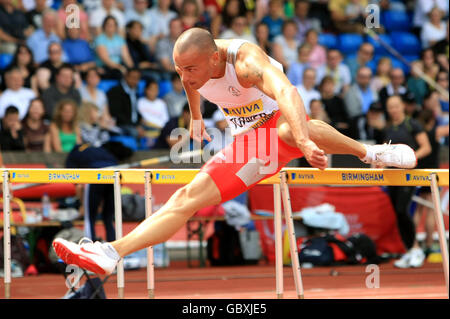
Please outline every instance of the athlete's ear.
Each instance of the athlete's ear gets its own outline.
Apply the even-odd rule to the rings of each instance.
[[[220,59],[219,53],[218,51],[214,51],[211,57],[213,64],[216,65],[219,63],[219,59]]]

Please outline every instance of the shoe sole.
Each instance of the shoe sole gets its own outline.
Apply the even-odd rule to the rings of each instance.
[[[105,270],[99,266],[91,259],[85,256],[82,256],[75,253],[62,243],[57,241],[52,243],[56,253],[65,263],[69,265],[73,264],[78,266],[89,271],[93,272],[97,274],[104,275],[106,274]]]

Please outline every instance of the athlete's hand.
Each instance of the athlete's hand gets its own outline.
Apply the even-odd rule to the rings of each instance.
[[[211,138],[207,132],[205,126],[203,119],[195,119],[191,117],[190,123],[189,126],[189,130],[191,138],[198,142],[202,143],[205,138],[208,142],[211,142]]]
[[[327,157],[324,151],[319,148],[312,140],[309,140],[304,143],[301,144],[303,145],[299,145],[299,147],[302,151],[306,159],[311,166],[317,168],[324,170],[323,169],[327,168],[328,164],[327,159]]]

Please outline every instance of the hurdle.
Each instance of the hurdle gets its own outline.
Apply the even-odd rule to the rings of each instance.
[[[431,187],[441,250],[443,257],[443,265],[446,284],[448,292],[448,245],[446,239],[443,217],[440,207],[439,186],[449,186],[449,171],[444,169],[426,170],[378,169],[331,169],[320,170],[312,168],[283,168],[279,174],[268,178],[258,184],[273,185],[274,203],[275,242],[276,260],[275,264],[276,282],[276,298],[283,298],[283,279],[281,245],[282,238],[281,231],[281,201],[283,202],[285,221],[287,225],[291,252],[291,256],[298,256],[289,195],[289,185],[342,185],[365,186],[426,186]],[[115,215],[116,221],[116,238],[122,238],[122,212],[120,192],[121,184],[146,184],[146,217],[152,213],[152,199],[151,185],[166,184],[188,184],[198,174],[199,169],[151,169],[147,170],[135,169],[2,169],[1,182],[3,186],[4,234],[4,240],[5,298],[11,298],[10,288],[11,284],[10,200],[9,183],[61,183],[84,184],[114,184]],[[297,297],[304,298],[300,266],[298,258],[291,258]],[[147,278],[147,288],[149,298],[154,298],[154,267],[152,255],[148,253]],[[119,298],[124,298],[125,281],[124,276],[123,261],[117,265],[117,285]]]

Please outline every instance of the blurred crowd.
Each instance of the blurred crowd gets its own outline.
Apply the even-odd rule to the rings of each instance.
[[[355,139],[385,142],[394,111],[388,107],[390,96],[400,96],[395,104],[401,104],[402,112],[428,127],[425,118],[439,126],[448,126],[448,35],[448,2],[444,0],[328,0],[73,0],[0,0],[0,149],[69,153],[77,143],[90,143],[97,147],[110,140],[121,141],[134,150],[167,149],[181,140],[170,136],[171,131],[178,127],[189,128],[190,114],[182,84],[175,71],[172,55],[174,42],[183,31],[192,27],[207,28],[218,39],[240,38],[257,44],[268,54],[281,63],[288,78],[298,89],[310,117],[328,122],[341,132]],[[226,122],[217,107],[207,101],[201,101],[206,127],[225,130]],[[369,25],[380,37],[382,44],[364,32]],[[445,135],[439,137],[439,143],[449,143]],[[372,3],[380,10],[374,12],[367,9]]]

